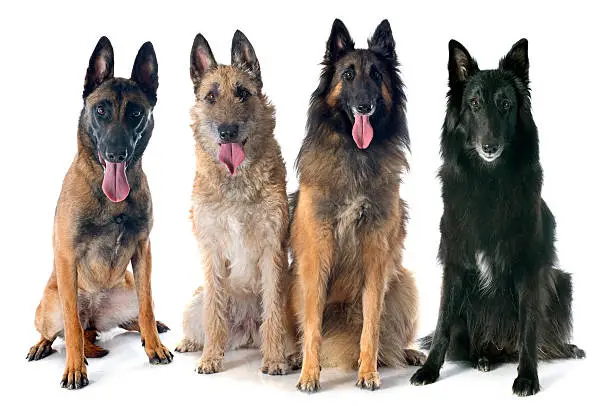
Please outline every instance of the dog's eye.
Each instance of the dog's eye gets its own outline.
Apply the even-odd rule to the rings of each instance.
[[[240,100],[241,102],[245,102],[251,95],[251,94],[246,88],[239,86],[236,90],[236,95]]]
[[[212,104],[216,102],[216,97],[213,92],[209,92],[205,97],[205,99],[208,103]]]
[[[100,105],[96,106],[96,113],[100,116],[105,116],[106,112],[106,110],[103,105]]]
[[[473,108],[478,108],[480,105],[479,99],[476,97],[475,97],[471,99],[470,103]]]
[[[352,69],[348,69],[342,73],[342,78],[347,81],[352,81],[354,78],[355,74],[353,70]]]
[[[131,117],[136,119],[137,118],[141,117],[142,113],[142,111],[140,110],[133,110],[130,114]]]
[[[509,110],[511,106],[511,104],[509,100],[506,99],[502,101],[502,109],[505,111]]]

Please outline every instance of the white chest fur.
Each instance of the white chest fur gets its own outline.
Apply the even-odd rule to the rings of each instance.
[[[490,260],[485,253],[481,251],[477,253],[475,257],[480,287],[481,292],[485,293],[489,293],[493,291],[494,284],[493,277],[493,272],[492,265]]]

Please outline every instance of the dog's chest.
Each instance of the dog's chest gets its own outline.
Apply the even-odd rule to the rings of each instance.
[[[491,293],[495,290],[494,287],[495,278],[493,266],[494,266],[489,256],[483,251],[480,251],[475,254],[475,260],[477,276],[478,286],[481,293],[487,294]]]
[[[229,282],[231,288],[258,292],[260,284],[260,273],[258,264],[267,247],[275,247],[279,245],[282,237],[280,233],[281,227],[280,215],[264,202],[225,202],[207,203],[198,202],[194,203],[194,228],[200,245],[209,249],[229,262],[230,270]]]
[[[76,250],[79,263],[79,278],[82,284],[100,287],[111,287],[122,281],[124,273],[135,251],[138,240],[148,233],[149,221],[145,218],[140,218],[127,209],[125,212],[111,213],[100,218],[82,220],[79,226],[76,242]]]

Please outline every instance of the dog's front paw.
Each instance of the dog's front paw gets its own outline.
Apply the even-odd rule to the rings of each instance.
[[[288,363],[284,360],[276,360],[276,361],[263,358],[265,359],[262,361],[261,372],[270,375],[283,375],[287,374],[289,367]]]
[[[81,357],[79,361],[74,361],[69,357],[66,362],[66,366],[61,382],[61,387],[66,388],[70,390],[83,388],[89,384],[86,367],[86,362],[85,358]]]
[[[371,390],[373,391],[380,388],[381,383],[379,375],[377,371],[363,373],[361,370],[358,374],[358,380],[356,384],[359,388],[364,389]]]
[[[196,372],[199,374],[213,374],[222,371],[223,367],[223,357],[215,357],[203,356],[199,361],[196,368]]]
[[[478,371],[485,372],[489,372],[490,370],[490,364],[489,360],[485,357],[480,357],[477,361],[475,366]]]
[[[318,368],[314,368],[309,371],[302,370],[302,372],[298,382],[296,386],[299,391],[311,393],[316,392],[320,389],[320,383],[319,379],[320,375],[320,371]]]
[[[437,371],[425,366],[417,370],[410,380],[410,384],[419,386],[426,385],[433,383],[439,378],[439,370]]]
[[[163,344],[159,343],[156,346],[148,347],[145,342],[145,351],[149,359],[149,362],[154,365],[165,364],[169,364],[173,359],[173,355]]]
[[[520,396],[530,396],[535,394],[539,392],[540,390],[539,380],[537,378],[527,378],[518,376],[515,380],[513,384],[513,394]]]

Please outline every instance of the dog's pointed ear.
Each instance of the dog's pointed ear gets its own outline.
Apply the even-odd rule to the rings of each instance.
[[[326,51],[324,59],[325,63],[332,63],[336,61],[346,54],[346,53],[354,50],[354,43],[346,27],[342,21],[336,18],[333,23],[331,33],[327,43]]]
[[[155,105],[157,100],[158,76],[158,65],[155,52],[151,42],[146,42],[141,46],[135,60],[130,78],[136,82],[147,97],[152,105]]]
[[[514,74],[524,82],[529,83],[529,71],[528,48],[528,40],[524,38],[514,44],[511,49],[505,57],[501,59],[499,66],[500,69],[512,72]]]
[[[262,83],[260,65],[254,49],[252,45],[245,35],[240,30],[236,30],[232,39],[231,60],[232,65],[246,71],[253,76],[258,85],[258,88],[261,89]]]
[[[368,41],[368,48],[372,51],[382,56],[387,59],[396,60],[395,43],[389,22],[386,18],[377,27],[373,35]]]
[[[196,90],[205,74],[212,69],[217,68],[217,63],[210,47],[206,39],[201,34],[197,34],[192,45],[190,67],[191,78],[194,85],[194,90]]]
[[[100,84],[114,76],[114,53],[111,43],[107,37],[103,36],[99,40],[90,58],[89,64],[85,78],[83,96],[84,99],[96,89]]]
[[[471,76],[479,70],[477,63],[471,56],[467,50],[462,44],[452,38],[449,42],[449,60],[448,64],[449,78],[449,85],[451,89],[459,85],[463,85],[468,79]]]

